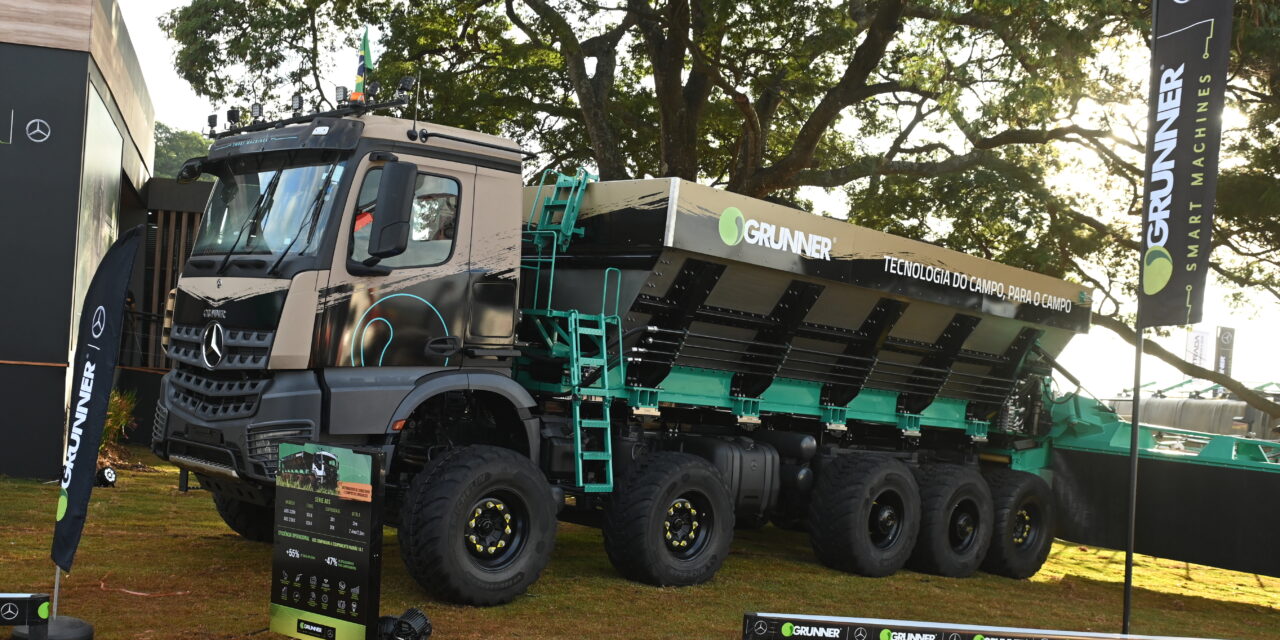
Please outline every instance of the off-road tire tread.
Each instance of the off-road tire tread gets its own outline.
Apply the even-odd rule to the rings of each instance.
[[[990,535],[977,541],[980,546],[977,554],[978,560],[970,566],[960,563],[957,558],[950,557],[947,550],[940,551],[939,546],[946,545],[946,541],[939,541],[937,545],[931,537],[936,533],[947,536],[945,522],[939,529],[933,519],[941,514],[942,508],[956,486],[966,478],[982,487],[987,483],[975,468],[952,464],[929,464],[918,468],[915,473],[920,487],[921,505],[921,526],[914,550],[907,563],[908,568],[917,571],[951,577],[967,577],[978,569],[990,543]],[[994,530],[992,518],[986,525],[989,533]],[[992,499],[988,492],[988,501]]]
[[[252,541],[269,543],[273,542],[274,532],[274,510],[272,506],[257,505],[215,492],[211,493],[216,510],[228,527],[241,536]]]
[[[1052,492],[1045,481],[1035,474],[1004,468],[996,468],[983,473],[992,493],[995,514],[993,520],[993,541],[981,568],[988,573],[1016,579],[1029,578],[1037,573],[1047,558],[1052,546],[1055,532],[1056,517]],[[1025,483],[1035,484],[1044,497],[1043,512],[1043,523],[1044,529],[1041,533],[1040,547],[1032,554],[1017,554],[1014,549],[1006,548],[1003,538],[1004,524],[1015,515],[1013,502]]]
[[[875,566],[853,548],[849,535],[850,527],[863,527],[862,501],[868,492],[867,483],[873,470],[880,465],[897,465],[912,485],[906,499],[918,501],[918,491],[910,469],[903,463],[888,456],[869,454],[842,455],[823,466],[812,495],[808,520],[810,542],[816,557],[823,564],[834,569],[871,577],[880,577],[892,574],[905,563],[907,554],[903,553],[899,562],[883,566]],[[914,546],[917,533],[916,528],[909,527],[899,535],[907,536],[903,541],[908,550]]]
[[[732,500],[719,470],[702,458],[682,452],[656,452],[642,458],[615,490],[606,513],[603,531],[606,554],[616,570],[627,579],[657,586],[685,586],[703,583],[713,578],[727,555],[735,524]],[[729,507],[713,514],[716,520],[715,533],[723,539],[714,541],[721,549],[708,548],[705,562],[693,571],[659,574],[660,569],[647,562],[646,539],[652,532],[646,530],[645,521],[666,487],[664,480],[691,470],[709,473],[723,490],[723,501]]]
[[[414,478],[401,511],[401,524],[398,536],[403,560],[409,573],[429,593],[443,601],[478,606],[493,606],[510,602],[537,580],[549,560],[555,538],[555,511],[548,487],[542,519],[551,525],[546,550],[525,575],[524,581],[500,591],[476,590],[453,575],[446,567],[446,554],[457,552],[461,547],[457,540],[449,540],[455,533],[442,526],[430,526],[453,506],[475,475],[477,468],[492,464],[523,466],[541,478],[541,471],[526,457],[514,451],[494,446],[476,445],[451,449],[429,463]],[[532,496],[528,496],[530,511],[540,508]],[[525,553],[539,553],[534,549],[527,549]],[[543,535],[531,530],[529,536]]]

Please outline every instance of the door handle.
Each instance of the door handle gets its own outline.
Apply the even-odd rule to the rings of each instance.
[[[424,354],[429,356],[446,357],[450,357],[458,354],[463,348],[463,341],[461,336],[445,336],[431,339],[427,342],[424,350]]]

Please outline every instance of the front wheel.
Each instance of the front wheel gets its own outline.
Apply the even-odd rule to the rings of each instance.
[[[231,529],[244,538],[257,542],[272,542],[274,534],[274,515],[272,506],[259,505],[211,490],[213,501],[218,514]]]
[[[691,454],[659,451],[645,458],[615,493],[606,512],[604,539],[607,555],[617,570],[628,579],[658,586],[686,586],[706,582],[715,575],[728,553],[734,529],[733,504],[718,470],[706,461]]]
[[[451,450],[415,476],[401,509],[399,532],[400,549],[409,574],[432,595],[451,602],[489,607],[509,602],[535,582],[548,563],[554,545],[556,524],[554,500],[545,478],[529,459],[511,450],[490,446],[470,446]]]

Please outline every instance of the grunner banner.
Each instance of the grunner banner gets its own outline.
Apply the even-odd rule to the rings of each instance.
[[[1003,627],[987,625],[970,625],[930,622],[768,613],[745,613],[743,619],[742,640],[783,640],[820,638],[840,640],[1196,640],[1191,638],[1177,638],[1170,636],[1150,636]]]
[[[88,289],[82,307],[72,374],[72,388],[69,408],[67,442],[56,514],[57,520],[51,553],[52,560],[64,571],[69,572],[78,546],[97,469],[97,460],[119,349],[126,295],[142,226],[126,231],[109,249],[99,264]]]
[[[1139,328],[1200,322],[1209,255],[1220,137],[1230,39],[1233,1],[1229,0],[1156,0],[1150,87],[1138,321]]]

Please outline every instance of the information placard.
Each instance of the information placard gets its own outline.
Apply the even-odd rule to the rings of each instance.
[[[743,624],[743,640],[763,640],[801,638],[828,638],[844,640],[1116,640],[1196,640],[1188,638],[1179,639],[1168,636],[1150,636],[1052,630],[912,621],[767,613],[745,613]]]
[[[309,443],[281,443],[275,495],[275,528],[270,630],[296,638],[321,638],[329,640],[365,640],[375,637],[378,615],[382,531],[381,451]]]

